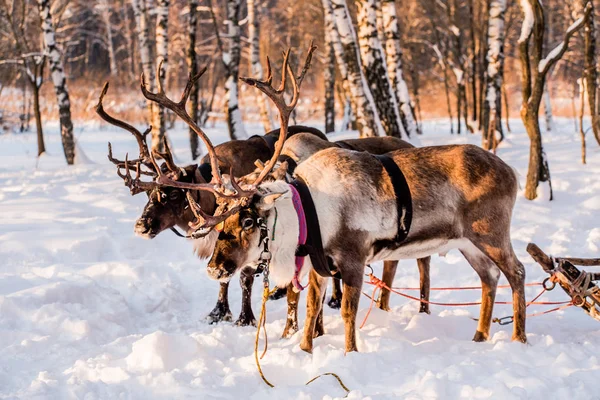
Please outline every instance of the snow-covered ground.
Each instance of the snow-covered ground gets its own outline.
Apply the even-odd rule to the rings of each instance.
[[[47,152],[36,167],[34,134],[0,136],[0,377],[0,399],[147,399],[338,398],[346,395],[331,376],[324,377],[306,387],[304,383],[321,372],[336,372],[352,391],[347,398],[401,398],[600,399],[600,324],[575,307],[528,320],[528,345],[510,342],[512,326],[493,325],[489,343],[472,343],[479,307],[432,307],[432,315],[419,315],[415,303],[394,295],[392,312],[373,311],[365,328],[358,333],[360,353],[343,354],[343,323],[337,311],[325,309],[326,336],[316,339],[312,356],[299,350],[300,333],[289,339],[279,339],[284,323],[286,301],[268,302],[269,350],[262,363],[265,374],[277,387],[270,389],[260,379],[253,361],[254,327],[239,328],[229,323],[210,325],[203,320],[214,305],[219,285],[207,277],[204,264],[193,257],[190,244],[167,231],[150,242],[133,236],[133,224],[145,202],[145,195],[131,196],[106,159],[106,141],[111,140],[117,157],[136,153],[136,144],[129,133],[86,125],[75,133],[92,164],[65,167],[56,125],[46,127]],[[600,256],[600,150],[589,135],[588,166],[580,164],[580,143],[570,120],[557,121],[558,131],[545,136],[545,147],[549,157],[556,200],[527,201],[519,194],[512,226],[513,245],[526,267],[529,282],[539,281],[546,276],[524,251],[531,240],[553,255]],[[432,286],[478,285],[478,277],[459,253],[453,251],[444,258],[432,257]],[[515,131],[501,147],[498,155],[518,170],[524,186],[529,142],[518,120],[511,123]],[[450,136],[446,122],[427,122],[421,145],[479,142],[479,135]],[[395,286],[418,286],[418,275],[415,261],[401,262]],[[170,134],[181,164],[188,161],[187,130],[182,127]],[[433,292],[432,299],[439,301],[478,301],[479,291],[464,292]],[[240,309],[240,289],[234,282],[230,298],[233,314]],[[223,126],[207,131],[217,142],[225,139]],[[567,300],[563,292],[555,290],[543,298],[555,301]],[[496,306],[494,316],[511,315],[510,306]],[[255,283],[254,308],[258,315],[261,286]],[[363,298],[358,319],[365,315],[369,301]],[[510,300],[510,291],[500,289],[498,300]],[[540,288],[527,288],[528,298],[535,296]],[[533,312],[546,307],[531,306]],[[301,306],[300,323],[305,319]]]

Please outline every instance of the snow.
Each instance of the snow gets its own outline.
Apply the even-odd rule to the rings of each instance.
[[[300,333],[280,340],[286,313],[285,300],[267,303],[269,350],[262,360],[263,371],[276,388],[268,388],[257,374],[253,356],[255,329],[226,323],[209,325],[203,320],[215,304],[219,285],[207,277],[204,263],[194,258],[191,244],[167,231],[150,242],[133,236],[133,225],[145,202],[144,195],[131,196],[106,159],[106,142],[111,140],[116,156],[135,153],[137,146],[130,134],[79,122],[75,136],[92,163],[65,167],[57,123],[45,127],[47,152],[36,164],[35,133],[0,135],[0,257],[3,261],[0,288],[0,399],[252,399],[275,398],[304,399],[341,398],[346,394],[329,375],[305,387],[305,382],[323,372],[336,372],[351,390],[349,399],[416,399],[463,398],[542,399],[551,398],[598,399],[597,384],[600,373],[600,325],[581,310],[573,308],[527,320],[528,345],[511,342],[512,326],[493,325],[489,343],[472,343],[479,307],[432,307],[432,315],[417,314],[418,305],[393,295],[391,312],[373,310],[365,327],[358,334],[359,353],[344,354],[344,326],[338,310],[325,309],[325,336],[316,339],[312,356],[299,350]],[[526,268],[528,282],[540,281],[546,276],[525,252],[526,243],[534,241],[550,254],[597,258],[600,250],[600,148],[591,144],[586,167],[579,163],[580,142],[570,120],[556,118],[556,130],[544,136],[556,200],[549,203],[545,197],[529,202],[519,193],[512,226],[513,246]],[[433,287],[479,285],[479,279],[460,254],[452,250],[445,258],[433,256],[431,277]],[[500,146],[498,154],[519,172],[520,185],[524,188],[529,141],[520,121],[512,120],[513,131]],[[450,135],[447,121],[425,121],[421,144],[480,143],[479,135]],[[398,270],[394,286],[419,286],[415,261],[402,261]],[[180,124],[170,137],[181,164],[189,161],[187,128]],[[432,299],[444,302],[477,301],[479,292],[433,292]],[[237,314],[242,300],[236,279],[229,290],[232,313]],[[228,137],[224,123],[206,131],[217,144]],[[558,289],[542,297],[549,301],[564,301],[567,296]],[[259,281],[253,292],[254,311],[258,315],[261,293]],[[359,307],[359,323],[364,318],[370,301],[364,296]],[[510,307],[497,305],[493,316],[511,315]],[[497,299],[510,300],[510,292],[501,288]],[[530,300],[540,289],[528,286],[526,296]],[[252,134],[262,132],[260,124],[247,125]],[[303,294],[299,315],[301,327],[305,316]],[[335,139],[352,137],[352,132],[335,135]],[[545,307],[531,306],[532,313]]]
[[[529,1],[531,0],[520,0],[520,4],[524,15],[521,30],[520,36],[517,43],[522,43],[528,40],[532,32],[534,24],[534,14],[533,9]]]

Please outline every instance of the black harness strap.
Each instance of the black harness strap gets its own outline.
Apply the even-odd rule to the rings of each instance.
[[[412,200],[409,186],[404,175],[398,166],[391,157],[384,155],[374,155],[381,163],[390,177],[394,189],[397,205],[398,231],[396,236],[393,240],[398,243],[399,243],[405,240],[409,233],[412,220]]]
[[[198,166],[198,170],[206,182],[211,182],[213,177],[212,172],[212,168],[210,163],[203,163]]]
[[[330,277],[341,278],[339,271],[332,273],[329,263],[324,251],[323,246],[319,221],[315,206],[309,188],[301,178],[297,178],[290,183],[296,188],[300,196],[305,215],[307,227],[307,237],[306,244],[297,248],[296,255],[303,257],[309,255],[314,269],[321,277]]]
[[[254,135],[248,138],[249,141],[249,139],[258,138],[262,139],[265,144],[269,149],[272,155],[274,153],[275,149],[275,144],[277,140],[277,137],[273,137],[272,135],[266,134],[264,135]]]
[[[289,156],[287,155],[280,155],[278,159],[279,163],[287,162],[288,164],[288,168],[287,170],[288,174],[293,175],[294,172],[298,165],[296,161]]]
[[[358,150],[353,146],[344,141],[337,141],[333,143],[339,148],[356,151]]]

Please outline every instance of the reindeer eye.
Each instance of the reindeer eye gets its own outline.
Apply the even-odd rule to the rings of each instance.
[[[179,199],[180,195],[180,191],[178,190],[174,190],[169,193],[169,199],[175,201]]]
[[[242,228],[245,230],[247,230],[253,227],[254,225],[254,220],[251,218],[247,218],[242,221]]]

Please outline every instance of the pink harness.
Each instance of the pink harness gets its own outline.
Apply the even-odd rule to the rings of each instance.
[[[305,213],[300,196],[297,190],[293,185],[289,185],[292,195],[292,200],[298,219],[299,225],[298,246],[306,245],[307,233],[307,229]],[[304,256],[295,255],[295,269],[294,276],[292,280],[292,283],[296,292],[303,290],[307,286],[302,286],[299,280],[300,273],[304,263]]]

